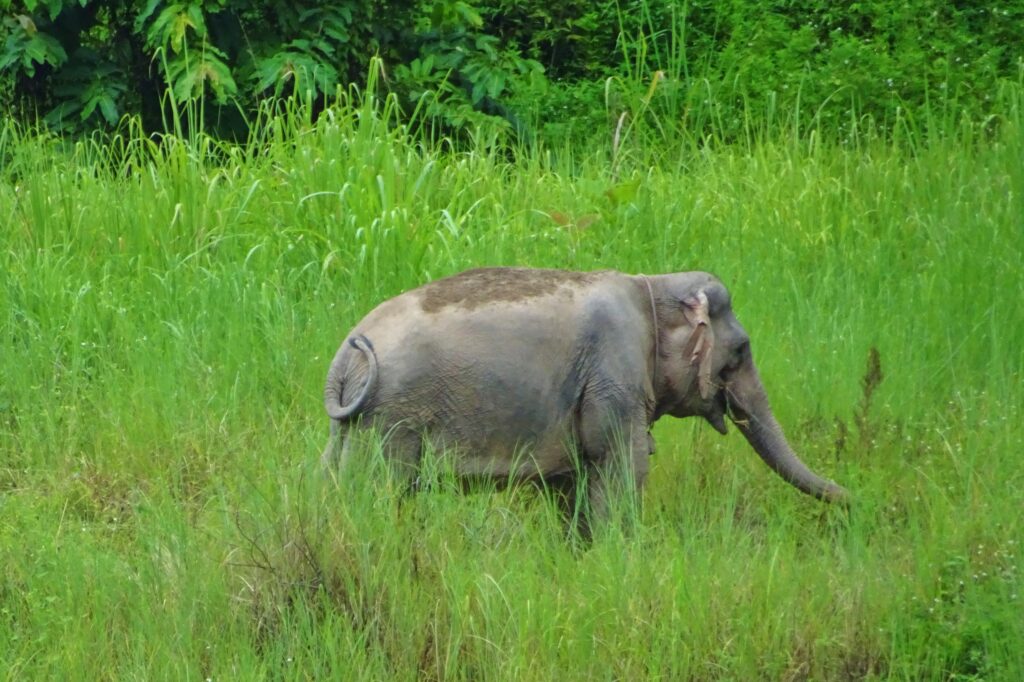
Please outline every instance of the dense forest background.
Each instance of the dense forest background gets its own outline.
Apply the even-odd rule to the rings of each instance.
[[[168,129],[185,102],[198,103],[204,128],[223,136],[244,137],[261,103],[276,102],[295,94],[322,107],[341,88],[367,84],[372,57],[381,57],[373,86],[395,94],[405,116],[446,135],[492,126],[514,132],[519,139],[557,141],[606,133],[618,121],[646,119],[661,134],[684,128],[692,136],[735,139],[782,116],[787,124],[824,129],[839,139],[866,128],[885,134],[905,124],[925,132],[964,120],[990,125],[999,118],[999,90],[1007,82],[1019,82],[1024,64],[1024,3],[928,0],[871,0],[848,3],[807,0],[758,2],[703,0],[651,3],[644,0],[563,1],[457,0],[286,2],[275,0],[0,0],[0,100],[21,120],[71,132],[116,127],[124,115],[138,115],[147,131]]]

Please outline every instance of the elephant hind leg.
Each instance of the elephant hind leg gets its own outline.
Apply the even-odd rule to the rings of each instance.
[[[337,429],[332,422],[332,433],[321,459],[325,474],[348,478],[362,474],[373,476],[373,469],[385,469],[398,486],[411,488],[418,474],[422,449],[422,438],[418,432],[408,429],[396,427],[384,433],[374,427],[353,427],[341,426]]]
[[[329,437],[320,459],[322,469],[325,475],[333,475],[340,466],[340,462],[344,460],[345,455],[349,448],[348,428],[335,420],[331,420]]]
[[[389,474],[396,485],[403,491],[414,491],[420,474],[423,452],[423,435],[417,431],[408,428],[396,427],[384,435],[381,452]]]

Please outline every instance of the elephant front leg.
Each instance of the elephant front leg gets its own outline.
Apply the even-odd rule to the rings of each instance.
[[[585,517],[591,529],[618,519],[626,529],[639,520],[641,491],[647,476],[653,441],[649,434],[646,419],[636,410],[633,415],[614,404],[594,405],[583,412],[581,422],[581,443],[583,450],[583,471],[586,490],[587,507]]]

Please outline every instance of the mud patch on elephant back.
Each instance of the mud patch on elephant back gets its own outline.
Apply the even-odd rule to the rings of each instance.
[[[487,268],[471,270],[425,285],[420,292],[421,309],[429,313],[437,312],[446,307],[458,307],[469,309],[496,302],[514,302],[550,294],[562,287],[577,287],[591,282],[599,273],[583,273],[555,270],[543,270],[512,268]]]

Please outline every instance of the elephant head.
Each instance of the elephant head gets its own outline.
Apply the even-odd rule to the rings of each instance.
[[[849,494],[842,487],[813,473],[794,453],[773,413],[752,356],[749,336],[733,314],[729,293],[719,281],[710,274],[696,272],[649,277],[657,325],[656,418],[666,413],[677,417],[702,416],[720,433],[726,434],[725,415],[729,416],[761,458],[784,479],[803,492],[829,502],[846,502]]]

